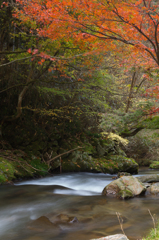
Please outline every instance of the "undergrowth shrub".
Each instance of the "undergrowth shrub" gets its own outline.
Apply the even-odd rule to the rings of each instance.
[[[124,150],[126,153],[128,157],[133,158],[137,161],[139,165],[148,166],[151,164],[152,160],[158,160],[157,158],[159,151],[159,141],[158,134],[151,133],[147,134],[145,133],[148,131],[144,130],[143,129],[144,134],[138,134],[135,136],[129,138],[129,142],[128,145],[125,146]]]

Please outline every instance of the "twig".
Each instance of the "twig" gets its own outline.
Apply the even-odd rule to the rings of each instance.
[[[154,227],[155,235],[155,239],[156,237],[156,225],[155,220],[152,214],[151,213],[151,212],[148,208],[148,211],[152,219]]]
[[[122,231],[125,236],[126,236],[126,235],[123,228],[123,220],[120,213],[118,212],[116,212],[117,217]]]

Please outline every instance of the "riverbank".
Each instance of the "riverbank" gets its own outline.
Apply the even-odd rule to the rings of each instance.
[[[132,174],[138,174],[138,164],[132,158],[128,158],[124,155],[112,155],[104,156],[105,151],[103,146],[103,157],[100,154],[95,156],[91,155],[88,149],[78,148],[72,149],[75,151],[64,149],[62,154],[56,154],[56,157],[49,160],[44,159],[42,155],[40,156],[34,155],[33,152],[25,152],[19,149],[5,150],[0,150],[0,184],[7,183],[16,180],[21,180],[29,178],[34,178],[46,176],[51,173],[74,172],[90,172],[103,173],[116,174],[119,172],[128,172]]]

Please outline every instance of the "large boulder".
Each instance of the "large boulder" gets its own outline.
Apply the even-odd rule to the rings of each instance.
[[[138,172],[138,165],[135,161],[134,159],[125,157],[126,156],[118,155],[110,155],[105,160],[105,162],[103,158],[102,165],[103,169],[105,169],[105,172],[111,173],[112,174],[120,172],[127,172],[133,174],[137,174]]]
[[[128,198],[130,198],[139,195],[144,192],[146,191],[146,187],[136,178],[132,176],[125,176],[120,178],[116,180],[115,180],[106,186],[103,190],[102,194],[107,196],[118,197],[123,199]]]
[[[90,171],[96,172],[100,172],[114,174],[120,172],[127,172],[133,174],[138,173],[138,165],[133,159],[122,156],[112,155],[107,158],[101,157],[103,158],[94,158],[87,153],[88,152],[83,152],[78,150],[71,153],[69,157],[63,159],[62,162],[62,171],[65,172],[76,172],[83,171],[92,172]]]
[[[137,179],[143,183],[144,183],[159,182],[159,175],[157,174],[152,174],[148,175],[137,177]]]
[[[109,236],[96,239],[91,239],[94,240],[129,240],[125,235],[121,234],[114,234],[116,235],[111,235]]]

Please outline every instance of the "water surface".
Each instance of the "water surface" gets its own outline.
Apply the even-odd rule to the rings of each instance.
[[[49,177],[17,183],[13,186],[0,186],[0,239],[9,240],[50,240],[54,239],[61,240],[87,240],[118,233],[122,233],[117,216],[117,212],[121,214],[121,216],[125,233],[130,239],[141,239],[153,226],[152,220],[148,210],[149,209],[153,215],[154,213],[156,219],[159,215],[159,197],[148,197],[146,196],[138,197],[128,200],[120,200],[106,197],[101,195],[103,188],[112,181],[112,175],[92,173],[70,173],[68,174],[54,175],[53,177]],[[65,214],[76,217],[79,221],[78,223],[70,224],[60,224],[60,231],[39,231],[39,229],[30,229],[33,220],[45,215],[51,219],[59,214]],[[138,176],[148,174],[159,173],[155,171],[144,171],[146,170],[140,172]]]

